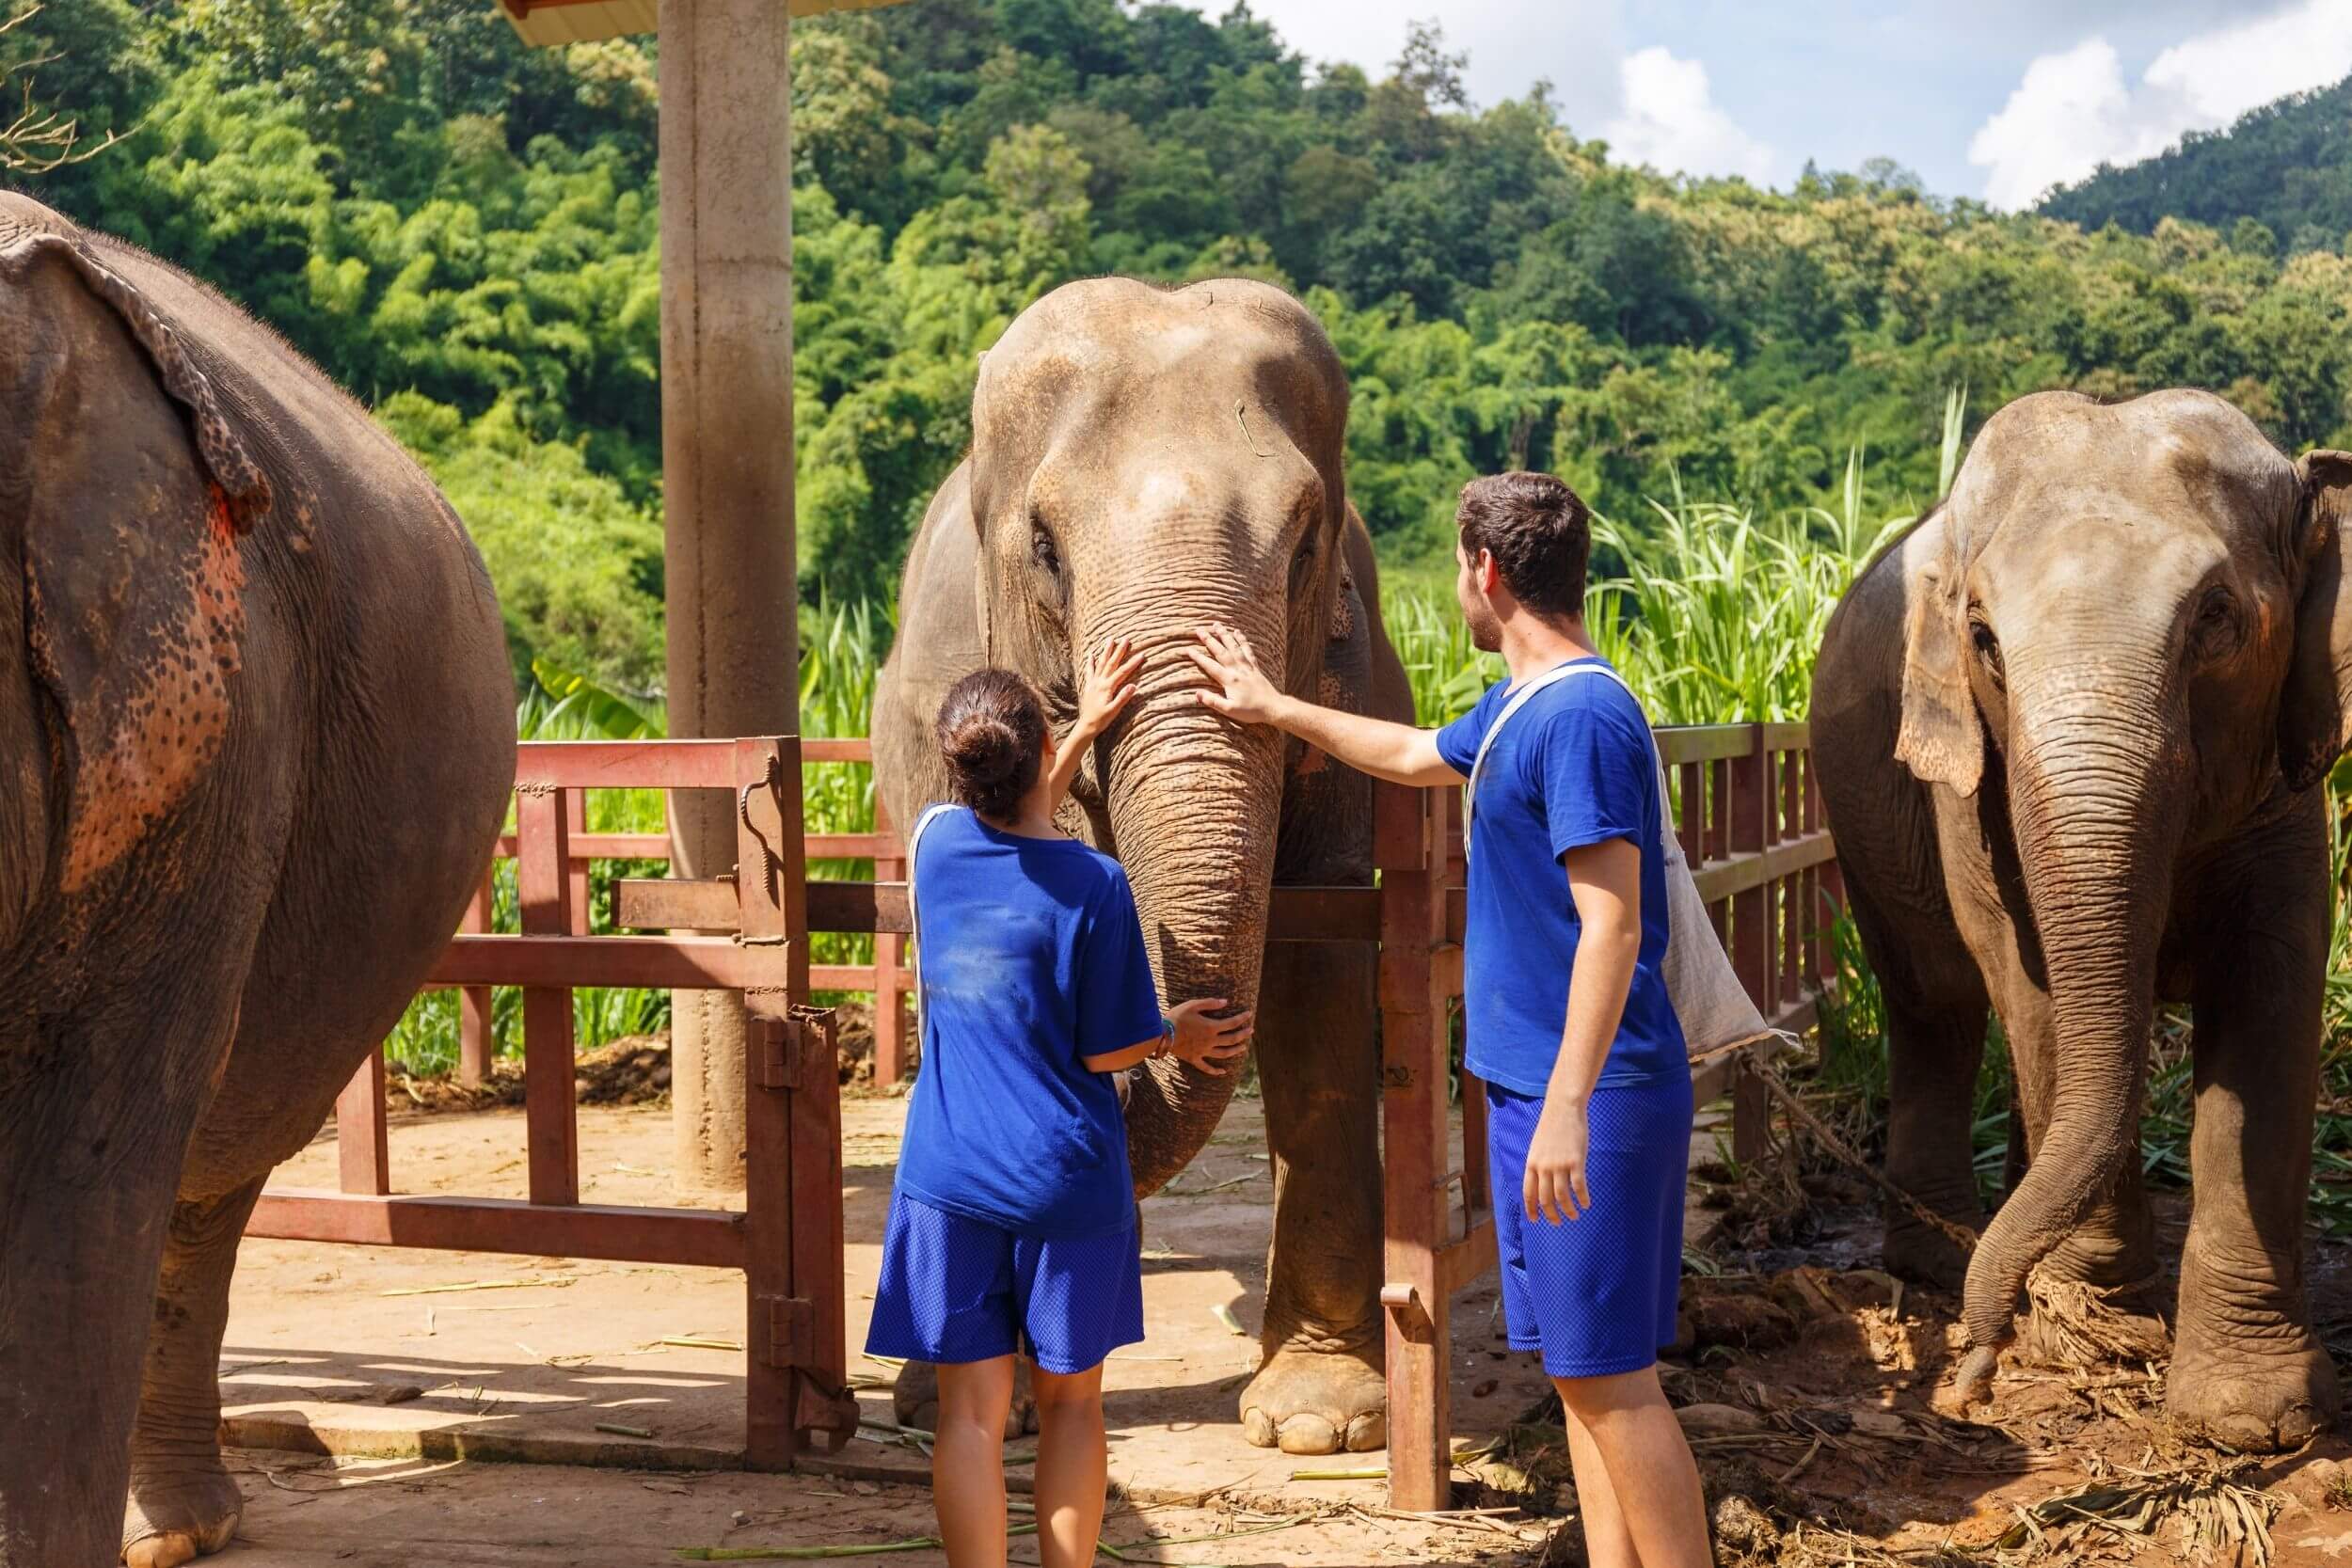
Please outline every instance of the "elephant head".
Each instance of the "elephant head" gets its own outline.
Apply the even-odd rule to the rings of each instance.
[[[1983,1387],[2028,1270],[2070,1233],[2136,1150],[2158,951],[2181,860],[2240,825],[2277,790],[2312,787],[2352,736],[2352,608],[2344,593],[2341,522],[2352,483],[2352,456],[2323,451],[2291,464],[2233,406],[2206,393],[2168,390],[2112,406],[2063,392],[2020,399],[1987,422],[1962,468],[1937,530],[1916,535],[1927,549],[1907,610],[1897,756],[1918,776],[2006,815],[2017,854],[2013,879],[1985,896],[2025,900],[2016,919],[2027,963],[2042,965],[2058,1033],[2048,1122],[2028,1170],[1979,1241],[1968,1268],[1964,1314],[1971,1348],[1960,1383],[1970,1395]]]
[[[195,353],[154,304],[63,218],[26,198],[0,193],[0,535],[21,567],[22,591],[5,595],[27,675],[0,697],[0,737],[18,775],[8,782],[15,809],[0,815],[0,940],[3,949],[45,881],[69,897],[88,886],[148,837],[212,761],[229,730],[228,677],[237,669],[243,630],[241,535],[272,504],[270,482]]]
[[[975,399],[970,507],[977,533],[981,641],[988,660],[1030,674],[1065,720],[1074,708],[1074,673],[1087,653],[1113,636],[1128,637],[1147,658],[1136,699],[1090,756],[1073,793],[1096,839],[1126,863],[1164,998],[1224,996],[1239,1008],[1256,1005],[1282,789],[1286,745],[1274,732],[1238,727],[1197,705],[1198,671],[1179,654],[1198,626],[1214,619],[1245,630],[1296,691],[1315,689],[1327,640],[1350,616],[1354,591],[1343,559],[1343,440],[1349,397],[1342,366],[1320,325],[1292,297],[1265,284],[1229,278],[1171,291],[1113,277],[1067,285],[1025,311],[983,360]],[[1231,1096],[1232,1082],[1164,1061],[1136,1074],[1128,1118],[1137,1190],[1149,1192],[1179,1171],[1207,1140]]]

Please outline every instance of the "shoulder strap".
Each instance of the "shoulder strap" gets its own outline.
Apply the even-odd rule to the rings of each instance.
[[[913,949],[912,963],[919,1027],[921,1016],[927,1009],[922,978],[921,945],[916,892],[916,868],[920,844],[927,830],[946,814],[958,808],[946,803],[930,806],[920,815],[907,840],[907,885],[911,944]]]
[[[1606,664],[1596,660],[1581,660],[1554,667],[1522,683],[1512,694],[1484,734],[1464,788],[1463,838],[1465,860],[1470,857],[1475,794],[1488,752],[1509,720],[1536,694],[1562,680],[1580,673],[1594,673],[1609,676],[1630,692],[1622,677]]]

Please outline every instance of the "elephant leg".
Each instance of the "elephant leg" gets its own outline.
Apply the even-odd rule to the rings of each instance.
[[[2328,915],[2325,844],[2315,827],[2286,854],[2275,854],[2223,884],[2240,890],[2227,906],[2240,923],[2235,930],[2208,929],[2195,991],[2195,1110],[2191,1149],[2194,1210],[2182,1258],[2173,1358],[2167,1381],[2167,1413],[2184,1430],[2241,1451],[2294,1449],[2328,1423],[2339,1408],[2331,1360],[2312,1334],[2304,1275],[2305,1221],[2316,1100]]]
[[[215,1024],[135,1031],[131,1014],[153,1021],[153,1002],[170,990],[161,983],[146,993],[112,1003],[102,1033],[66,1027],[30,1039],[0,1038],[0,1064],[33,1058],[34,1070],[12,1076],[0,1065],[0,1125],[12,1131],[0,1144],[0,1563],[8,1568],[97,1568],[116,1561],[140,1375],[168,1215],[193,1123],[230,1034],[226,1007]],[[190,1013],[202,1017],[201,997],[190,999]]]
[[[1382,1193],[1377,1138],[1378,1067],[1375,1014],[1375,957],[1369,946],[1269,942],[1258,1012],[1256,1054],[1273,1163],[1276,1202],[1259,1370],[1239,1399],[1245,1435],[1255,1445],[1305,1454],[1371,1450],[1386,1446],[1383,1325],[1378,1297],[1382,1251]]]
[[[1989,1009],[1983,980],[1946,914],[1927,943],[1910,932],[1900,946],[1867,893],[1857,885],[1850,894],[1851,905],[1885,998],[1890,1098],[1886,1163],[1888,1180],[1934,1212],[1974,1228],[1983,1224],[1975,1180],[1970,1135],[1973,1096]],[[1899,1206],[1887,1206],[1883,1260],[1894,1272],[1956,1291],[1965,1276],[1966,1253],[1951,1241]]]
[[[179,1202],[173,1210],[158,1282],[137,1420],[133,1432],[131,1485],[123,1521],[122,1558],[128,1568],[172,1568],[225,1547],[233,1537],[243,1505],[242,1493],[222,1464],[218,1444],[220,1411],[217,1362],[229,1311],[229,1293],[240,1238],[267,1175],[218,1198]]]

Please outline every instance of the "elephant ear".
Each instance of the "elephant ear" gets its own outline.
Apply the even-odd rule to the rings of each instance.
[[[2352,739],[2352,595],[2344,580],[2344,531],[2352,504],[2352,453],[2315,450],[2296,462],[2301,495],[2296,534],[2305,574],[2296,611],[2295,648],[2279,714],[2279,752],[2281,769],[2292,788],[2302,791],[2318,783]]]
[[[1327,628],[1327,641],[1335,643],[1344,643],[1353,637],[1355,626],[1360,610],[1360,602],[1351,571],[1343,566],[1333,597]]]
[[[244,629],[240,537],[271,503],[270,482],[179,335],[139,290],[72,236],[44,231],[0,251],[0,279],[40,312],[37,335],[54,348],[35,368],[24,549],[25,636],[31,670],[54,701],[53,737],[67,800],[60,889],[75,894],[149,836],[210,767],[229,731],[230,688]],[[103,314],[71,308],[72,283],[43,282],[39,263],[56,261],[105,309]]]
[[[1909,578],[1900,697],[1900,721],[1894,755],[1923,782],[1946,784],[1963,797],[1974,795],[1981,780],[1985,741],[1967,672],[1962,585],[1965,575],[1951,515],[1947,512],[1922,526],[1934,529],[1942,544],[1930,549],[1926,562]],[[1905,546],[1933,544],[1917,533]]]
[[[96,297],[109,307],[151,364],[159,385],[186,414],[194,445],[237,531],[243,532],[272,505],[270,481],[221,405],[212,383],[191,358],[181,337],[135,285],[104,264],[84,242],[61,233],[34,234],[13,248],[18,252],[48,250],[63,259]]]

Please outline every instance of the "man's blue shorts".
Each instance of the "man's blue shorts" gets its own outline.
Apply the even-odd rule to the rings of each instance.
[[[1544,1101],[1487,1085],[1489,1165],[1503,1304],[1512,1348],[1541,1353],[1548,1375],[1564,1378],[1605,1376],[1652,1366],[1659,1348],[1675,1342],[1689,1154],[1693,1115],[1692,1088],[1687,1076],[1652,1083],[1597,1087],[1589,1103],[1587,1187],[1592,1205],[1577,1218],[1561,1224],[1526,1219],[1522,1189],[1528,1148]]]
[[[867,1342],[868,1354],[952,1365],[986,1360],[1021,1352],[1045,1371],[1062,1374],[1083,1372],[1104,1362],[1110,1351],[1144,1338],[1138,1235],[1133,1224],[1116,1233],[1073,1240],[1038,1241],[894,1193]]]

